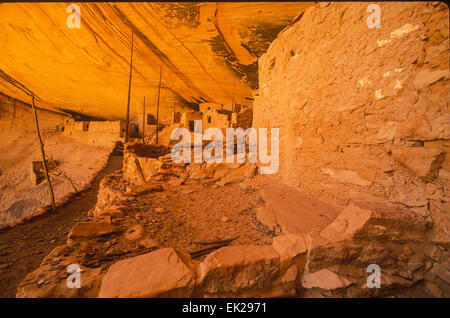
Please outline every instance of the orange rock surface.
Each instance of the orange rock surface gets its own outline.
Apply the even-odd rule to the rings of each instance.
[[[171,111],[174,103],[180,108],[188,102],[209,101],[219,103],[249,103],[244,97],[252,97],[251,89],[257,88],[257,59],[267,48],[276,35],[311,4],[305,3],[81,3],[81,28],[69,28],[66,22],[71,13],[66,13],[67,3],[2,3],[0,7],[0,40],[2,47],[0,54],[0,92],[30,103],[29,97],[10,84],[11,77],[39,96],[37,106],[61,108],[90,115],[116,119],[125,118],[127,100],[131,36],[134,28],[134,50],[131,104],[132,118],[142,107],[143,97],[147,96],[147,104],[154,109],[156,102],[160,68],[162,64],[161,112]]]

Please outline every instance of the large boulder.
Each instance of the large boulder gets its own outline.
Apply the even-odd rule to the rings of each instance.
[[[422,241],[425,239],[426,222],[422,217],[418,216],[407,210],[400,209],[377,203],[367,202],[354,202],[344,209],[334,221],[321,232],[321,236],[331,241],[340,241],[354,239],[356,240],[401,242]]]
[[[118,297],[122,298],[135,297],[139,298],[146,297],[190,297],[194,286],[194,274],[191,269],[190,256],[173,248],[164,248],[139,256],[119,261],[111,266],[102,281],[99,297],[106,298],[113,298]]]
[[[391,246],[383,246],[387,244],[376,245],[372,242],[364,242],[364,244],[359,244],[353,241],[331,241],[326,239],[318,232],[313,232],[308,235],[308,252],[305,266],[305,270],[311,273],[326,268],[345,276],[350,276],[359,277],[366,276],[366,269],[369,264],[377,264],[386,270],[391,270],[397,268],[397,258]]]
[[[302,234],[288,234],[286,235],[277,236],[273,238],[272,247],[280,254],[280,265],[281,271],[285,273],[282,278],[282,282],[291,280],[289,279],[295,280],[295,287],[297,291],[300,289],[301,281],[305,265],[307,250],[306,236]]]
[[[284,273],[280,268],[280,256],[272,246],[266,246],[241,245],[224,247],[208,255],[203,262],[198,265],[198,287],[197,294],[206,297],[263,297],[286,296],[295,294],[295,281],[297,277],[297,267],[287,268]]]
[[[301,255],[305,255],[307,251],[307,246],[306,239],[305,235],[299,234],[286,234],[288,235],[277,236],[273,238],[272,246],[280,255],[282,259],[287,259],[289,258],[294,259]]]

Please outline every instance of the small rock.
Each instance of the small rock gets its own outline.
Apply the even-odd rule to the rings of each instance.
[[[414,252],[409,246],[405,245],[403,247],[403,253],[404,251],[405,255],[410,256],[414,254]]]
[[[141,246],[145,248],[154,248],[158,247],[158,243],[151,239],[147,238],[148,239],[144,239],[140,241],[139,242],[139,246]]]
[[[4,263],[6,264],[0,264],[0,270],[6,268],[10,266],[10,264],[8,263]]]
[[[224,224],[225,223],[230,221],[230,218],[223,216],[222,215],[221,220]]]
[[[65,269],[65,266],[61,264],[59,265],[54,266],[56,265],[54,265],[49,268],[48,271],[57,271]]]
[[[134,241],[139,239],[142,237],[144,230],[145,229],[141,226],[143,225],[137,225],[133,226],[126,231],[124,235],[127,240]]]
[[[164,212],[164,208],[159,207],[155,209],[155,212],[159,213],[163,213]]]

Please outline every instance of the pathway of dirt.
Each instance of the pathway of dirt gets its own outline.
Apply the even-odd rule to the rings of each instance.
[[[64,244],[67,240],[67,234],[74,224],[87,216],[87,211],[93,207],[97,200],[97,194],[100,181],[108,174],[118,170],[122,169],[122,156],[119,151],[114,151],[109,158],[106,167],[101,170],[95,177],[90,189],[77,196],[74,200],[63,207],[58,208],[56,213],[39,218],[29,223],[17,226],[0,233],[0,297],[14,297],[16,292],[16,288],[26,275],[37,268],[47,254],[57,246]]]

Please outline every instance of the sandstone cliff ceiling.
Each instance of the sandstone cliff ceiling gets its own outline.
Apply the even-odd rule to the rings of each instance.
[[[111,119],[124,118],[127,100],[131,34],[134,29],[134,48],[131,111],[133,116],[142,103],[143,95],[151,104],[156,101],[160,68],[162,64],[162,87],[175,93],[178,98],[188,103],[197,103],[203,101],[223,103],[248,103],[253,89],[257,89],[257,59],[266,49],[279,32],[308,7],[310,3],[81,3],[81,28],[68,29],[66,22],[69,15],[66,11],[68,3],[0,3],[0,92],[29,103],[31,98],[16,87],[20,84],[37,96],[37,103],[40,107],[66,110]]]

